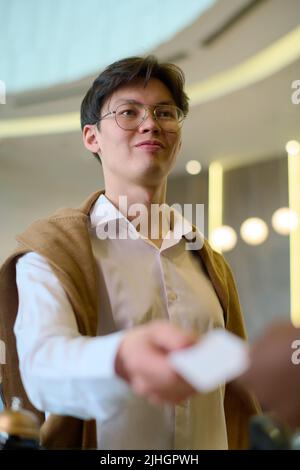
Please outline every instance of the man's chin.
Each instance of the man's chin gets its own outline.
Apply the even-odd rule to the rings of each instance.
[[[140,171],[136,173],[136,178],[140,180],[141,181],[157,183],[159,183],[167,178],[171,170],[166,168],[159,164],[157,165],[149,165],[145,167]]]

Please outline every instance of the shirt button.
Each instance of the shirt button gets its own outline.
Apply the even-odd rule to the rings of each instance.
[[[185,400],[180,403],[179,404],[180,407],[185,409],[186,408],[187,408],[189,403],[187,399]]]
[[[174,292],[170,292],[168,295],[168,300],[171,302],[175,301],[177,298],[177,294]]]

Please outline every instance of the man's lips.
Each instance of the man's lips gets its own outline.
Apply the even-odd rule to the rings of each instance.
[[[135,145],[135,147],[150,148],[163,148],[165,147],[160,141],[156,140],[144,140],[146,141],[139,142],[139,143]]]

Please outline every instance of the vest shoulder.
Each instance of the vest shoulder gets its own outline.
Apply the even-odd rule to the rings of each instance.
[[[222,254],[214,250],[207,239],[204,239],[204,241],[202,249],[205,253],[210,259],[212,263],[215,267],[222,272],[226,272],[230,269],[228,264],[226,260]]]

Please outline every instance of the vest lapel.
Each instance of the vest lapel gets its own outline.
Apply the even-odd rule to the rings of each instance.
[[[210,279],[218,297],[222,307],[223,308],[225,324],[226,325],[228,305],[228,290],[226,282],[226,278],[222,269],[218,265],[216,261],[216,257],[213,257],[212,249],[211,249],[206,240],[205,240],[202,248],[196,252],[201,259]]]

